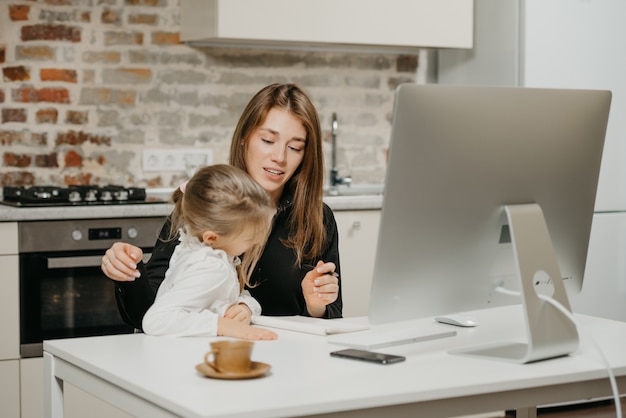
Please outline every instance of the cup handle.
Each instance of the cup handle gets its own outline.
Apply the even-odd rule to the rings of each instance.
[[[209,360],[210,357],[215,355],[219,350],[215,349],[212,350],[207,352],[204,356],[204,360],[206,365],[210,367],[214,370],[219,373],[221,372],[217,367],[214,362]]]

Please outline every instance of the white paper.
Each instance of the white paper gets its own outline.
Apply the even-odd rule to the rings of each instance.
[[[253,318],[253,324],[267,327],[284,329],[293,331],[321,335],[326,335],[359,331],[369,329],[369,326],[365,323],[361,323],[354,321],[347,320],[343,318],[329,319],[316,318],[303,316],[258,316]]]

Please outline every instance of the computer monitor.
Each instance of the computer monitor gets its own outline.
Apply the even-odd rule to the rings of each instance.
[[[582,284],[600,166],[611,98],[609,91],[403,84],[396,90],[389,156],[368,318],[373,325],[506,305],[525,303],[530,334],[536,333],[537,322],[552,323],[550,333],[573,333],[566,321],[550,309],[540,309],[544,301],[537,301],[533,290],[551,293],[569,309],[566,292],[579,292]],[[520,299],[494,292],[497,286],[524,292],[528,280],[532,290]],[[530,277],[520,278],[519,265],[531,268]],[[548,260],[533,261],[534,253],[548,254]],[[530,208],[532,225],[525,224],[524,211]],[[518,220],[513,241],[510,221],[512,217]],[[534,360],[522,354],[523,362]],[[545,310],[556,321],[543,316]],[[551,247],[555,256],[550,259]]]

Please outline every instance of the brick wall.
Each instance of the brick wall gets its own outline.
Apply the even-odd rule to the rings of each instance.
[[[355,183],[381,182],[385,171],[385,150],[388,145],[394,89],[401,82],[420,82],[425,54],[414,55],[291,52],[256,49],[196,49],[179,43],[179,5],[177,0],[0,0],[0,65],[3,79],[0,85],[0,146],[1,150],[0,181],[2,185],[122,184],[143,187],[170,187],[178,185],[186,176],[183,172],[144,172],[142,165],[143,149],[179,147],[203,147],[212,149],[215,162],[226,162],[232,130],[241,111],[251,96],[263,86],[273,82],[298,82],[309,92],[320,113],[324,134],[327,169],[330,165],[330,118],[334,111],[339,117],[338,160],[341,175],[351,174]]]

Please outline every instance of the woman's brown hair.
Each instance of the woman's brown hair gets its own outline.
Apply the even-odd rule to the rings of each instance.
[[[289,112],[302,123],[307,135],[303,160],[291,179],[286,184],[283,193],[288,192],[293,198],[293,210],[289,220],[290,234],[283,244],[295,250],[298,265],[305,259],[314,260],[323,250],[326,239],[323,216],[323,188],[324,166],[320,120],[317,111],[306,93],[297,84],[284,84],[276,83],[263,88],[252,98],[244,110],[233,134],[230,153],[230,164],[247,171],[245,159],[248,147],[248,141],[253,131],[263,123],[271,108],[280,108]]]

